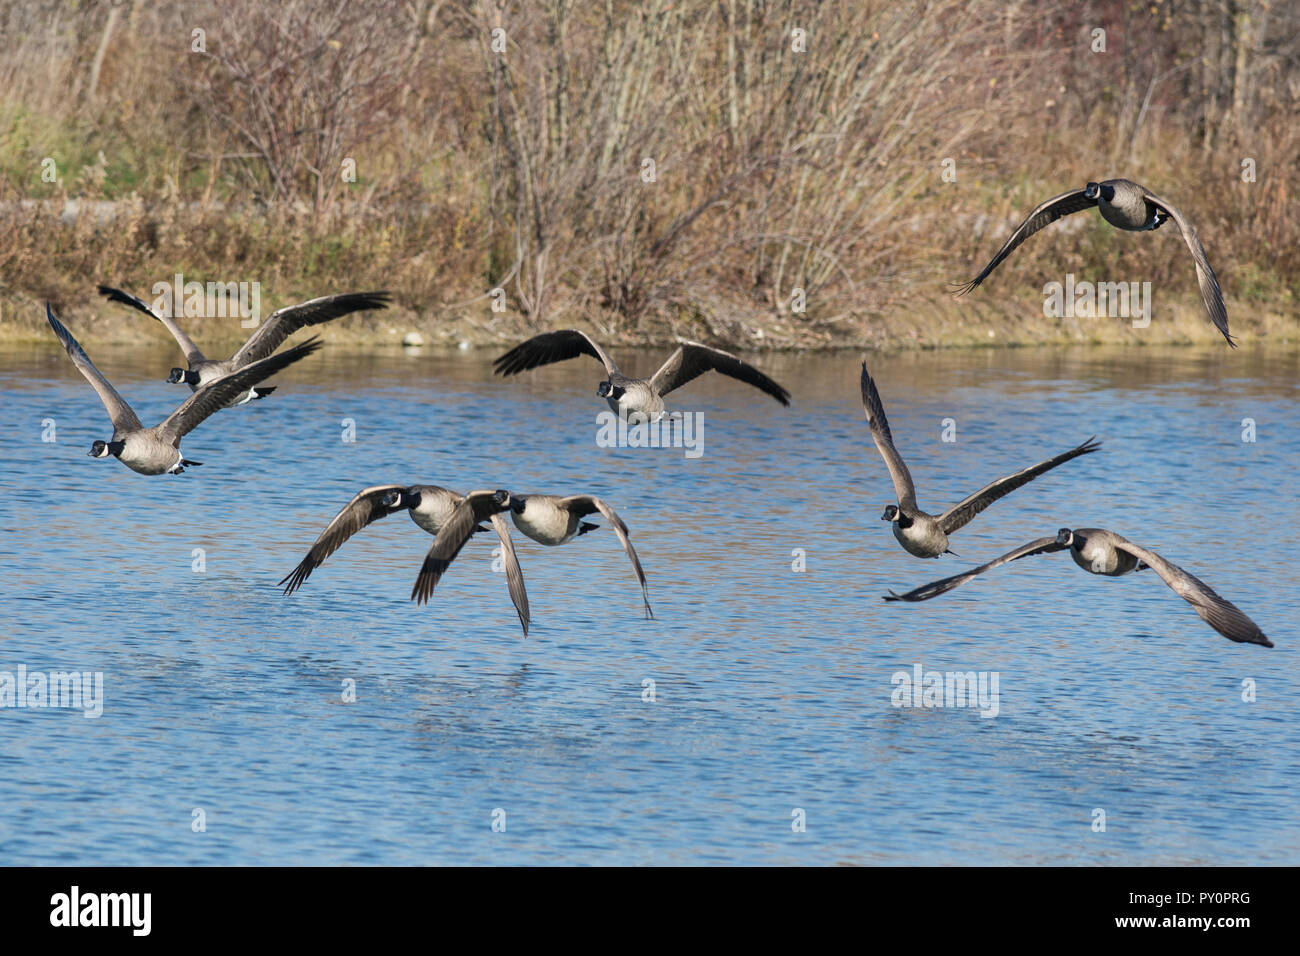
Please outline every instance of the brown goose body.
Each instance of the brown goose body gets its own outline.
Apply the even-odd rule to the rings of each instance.
[[[648,599],[646,578],[638,556],[630,540],[628,528],[614,510],[600,498],[588,495],[561,496],[528,494],[524,495],[512,495],[510,505],[511,517],[517,528],[531,539],[548,546],[560,546],[581,535],[597,529],[599,525],[583,521],[584,517],[598,514],[606,519],[618,538],[633,567],[641,587],[646,617],[654,617]]]
[[[578,330],[561,330],[541,334],[526,341],[496,359],[494,363],[496,373],[507,376],[540,366],[588,355],[600,361],[606,370],[606,379],[599,383],[597,393],[617,415],[626,419],[636,417],[655,422],[664,415],[665,407],[662,397],[708,371],[715,371],[755,387],[784,405],[789,405],[790,395],[784,388],[753,366],[728,352],[693,342],[683,341],[651,378],[639,379],[624,375],[603,348],[590,336]]]
[[[983,270],[970,281],[955,287],[956,295],[964,295],[978,286],[1022,243],[1033,234],[1065,216],[1096,207],[1106,222],[1122,230],[1139,232],[1155,230],[1168,221],[1173,220],[1193,259],[1199,288],[1208,316],[1230,346],[1236,346],[1229,332],[1227,310],[1219,283],[1195,230],[1178,209],[1146,188],[1130,180],[1120,178],[1087,183],[1085,187],[1053,197],[1036,207],[1015,230]]]
[[[174,384],[183,382],[195,391],[273,354],[288,337],[302,328],[319,324],[359,311],[386,308],[390,300],[389,292],[348,293],[321,297],[277,310],[261,323],[239,350],[228,359],[214,360],[206,357],[172,317],[158,312],[138,297],[116,288],[100,285],[97,290],[111,301],[121,303],[150,316],[165,326],[183,351],[187,364],[185,368],[173,367],[167,380]],[[275,387],[262,386],[250,389],[233,397],[224,407],[232,407],[269,396]]]
[[[940,514],[933,515],[919,509],[914,483],[906,464],[896,449],[878,390],[863,362],[861,374],[861,397],[874,442],[890,474],[898,504],[887,505],[880,519],[891,521],[894,536],[907,552],[921,558],[936,558],[945,553],[950,553],[948,536],[963,527],[992,503],[1039,476],[1065,462],[1098,449],[1101,444],[1091,439],[1074,448],[992,482]]]
[[[335,516],[316,540],[302,561],[279,582],[286,596],[299,589],[313,572],[351,537],[369,524],[405,509],[414,523],[436,538],[428,554],[434,555],[439,546],[439,534],[447,530],[440,547],[447,548],[453,537],[460,542],[454,547],[457,553],[471,535],[488,531],[476,521],[462,522],[467,510],[471,517],[476,510],[491,522],[500,542],[509,593],[517,611],[525,638],[529,632],[530,612],[521,569],[502,513],[509,504],[508,492],[474,492],[467,496],[437,485],[392,485],[371,486],[357,493]],[[426,580],[423,567],[416,585],[417,592]],[[435,578],[421,602],[428,599]]]
[[[47,303],[47,320],[75,366],[98,394],[114,426],[111,441],[95,440],[88,455],[98,458],[116,457],[131,470],[147,475],[182,473],[186,467],[202,464],[184,458],[179,450],[182,438],[210,416],[257,383],[318,350],[321,343],[314,339],[246,366],[236,372],[219,378],[195,392],[159,425],[145,428],[131,407],[97,368],[71,333],[55,316]]]
[[[966,572],[923,585],[901,595],[891,592],[884,597],[889,601],[920,602],[939,596],[996,567],[1034,555],[1068,550],[1075,564],[1092,574],[1115,577],[1146,569],[1154,570],[1167,586],[1191,605],[1198,615],[1218,633],[1236,643],[1249,643],[1269,647],[1274,645],[1252,619],[1198,578],[1154,552],[1108,530],[1096,528],[1062,528],[1055,538],[1037,539]]]

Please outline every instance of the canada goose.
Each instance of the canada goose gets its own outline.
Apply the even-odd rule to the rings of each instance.
[[[469,496],[464,496],[443,487],[431,485],[382,485],[364,489],[339,511],[316,540],[303,560],[279,584],[284,586],[284,594],[289,595],[301,587],[309,575],[353,535],[373,522],[405,509],[414,523],[435,538]],[[505,519],[499,512],[487,514],[500,541],[509,591],[526,638],[530,621],[529,607],[522,574]],[[476,522],[469,530],[470,535],[489,530]],[[474,494],[491,496],[493,492],[478,492]]]
[[[596,497],[589,495],[559,496],[535,495],[512,495],[510,505],[511,517],[516,527],[531,539],[548,546],[560,546],[583,534],[598,529],[600,525],[580,520],[584,517],[597,513],[603,516],[614,530],[632,564],[642,589],[646,618],[654,618],[649,602],[645,575],[636,552],[629,539],[627,526],[608,504]]]
[[[208,417],[223,407],[234,397],[257,383],[318,350],[322,344],[314,338],[285,351],[253,363],[236,372],[216,379],[190,396],[181,406],[159,425],[144,429],[136,414],[92,363],[78,342],[55,316],[47,303],[47,319],[75,365],[96,391],[109,414],[114,429],[111,441],[95,440],[89,455],[98,458],[114,456],[133,471],[148,475],[182,473],[186,466],[196,466],[203,463],[184,459],[179,449],[181,439]]]
[[[1202,298],[1212,321],[1231,346],[1236,346],[1229,333],[1227,311],[1219,284],[1194,229],[1178,210],[1142,186],[1126,179],[1111,179],[1100,183],[1090,182],[1082,189],[1065,193],[1048,200],[1035,208],[1017,228],[994,257],[975,278],[955,289],[956,295],[964,295],[976,287],[1029,236],[1062,217],[1096,206],[1107,223],[1127,231],[1148,231],[1156,229],[1170,218],[1174,221],[1193,257]]]
[[[479,530],[479,521],[496,518],[510,506],[511,496],[507,491],[499,489],[495,491],[485,490],[469,492],[455,505],[442,523],[426,556],[412,590],[411,599],[422,605],[429,600],[438,582],[472,535]],[[499,534],[503,523],[493,520]],[[522,578],[518,592],[522,596]],[[512,589],[512,598],[517,596]]]
[[[893,534],[906,551],[921,558],[936,558],[945,553],[950,553],[948,536],[965,525],[989,505],[1040,475],[1071,459],[1097,450],[1101,444],[1091,439],[1071,450],[992,482],[939,515],[931,515],[917,508],[915,488],[909,471],[895,447],[879,393],[863,362],[861,377],[862,401],[875,443],[890,473],[899,504],[887,506],[880,519],[893,522]]]
[[[585,333],[577,330],[564,330],[540,334],[524,342],[495,360],[495,373],[507,376],[543,365],[567,360],[585,354],[595,357],[604,365],[608,377],[598,385],[597,392],[615,413],[626,419],[630,415],[640,415],[649,420],[658,420],[665,413],[662,397],[708,371],[716,371],[756,387],[784,405],[789,405],[790,394],[778,384],[752,366],[730,353],[692,342],[683,342],[650,379],[634,379],[623,375],[602,347]]]
[[[97,290],[110,300],[128,305],[156,319],[164,325],[184,352],[187,368],[174,367],[166,380],[171,383],[186,383],[193,391],[213,380],[271,355],[292,334],[302,328],[319,324],[358,311],[386,308],[390,298],[389,292],[353,293],[322,297],[278,310],[261,323],[241,348],[228,360],[208,360],[172,317],[160,314],[139,298],[116,288],[100,285]],[[275,388],[262,386],[234,397],[227,407],[243,404],[269,395]]]
[[[1274,646],[1256,624],[1234,605],[1197,578],[1157,554],[1107,530],[1091,528],[1074,529],[1062,528],[1055,538],[1037,539],[972,570],[922,586],[901,595],[890,592],[884,600],[916,602],[936,597],[995,567],[1027,556],[1069,549],[1071,557],[1078,566],[1093,574],[1117,576],[1148,568],[1153,569],[1172,590],[1192,605],[1197,614],[1220,634],[1234,642],[1259,644],[1268,647]]]

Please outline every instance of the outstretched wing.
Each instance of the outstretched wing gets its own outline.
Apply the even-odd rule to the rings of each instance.
[[[1218,281],[1209,263],[1204,249],[1194,229],[1176,208],[1145,189],[1144,199],[1167,213],[1177,226],[1193,257],[1199,286],[1205,306],[1212,321],[1231,346],[1237,347],[1229,333],[1226,307]]]
[[[181,348],[190,367],[205,361],[205,357],[188,335],[175,323],[174,319],[154,311],[149,305],[139,298],[122,290],[100,284],[97,288],[98,292],[110,300],[121,303],[136,309],[152,317],[164,325]]]
[[[1035,208],[1017,228],[995,256],[975,278],[954,288],[954,294],[960,296],[969,292],[982,283],[1019,245],[1036,232],[1065,216],[1097,205],[1097,198],[1087,198],[1083,189],[1065,193],[1048,200]]]
[[[769,377],[731,353],[693,342],[684,342],[664,363],[651,379],[651,385],[660,396],[668,393],[708,371],[715,371],[754,386],[786,406],[790,404],[790,393]]]
[[[584,332],[577,330],[562,330],[538,335],[520,344],[494,361],[495,373],[506,376],[547,364],[568,360],[584,354],[593,356],[601,362],[609,375],[619,374],[619,369],[599,344]]]
[[[530,620],[530,611],[522,573],[508,528],[508,524],[501,513],[491,515],[490,520],[500,540],[509,593],[519,616],[525,638],[527,637]]]
[[[605,517],[615,532],[633,566],[642,590],[644,607],[648,618],[654,618],[648,598],[646,577],[636,552],[629,538],[629,533],[625,524],[609,505],[599,498],[588,495],[577,495],[563,498],[559,504],[580,517],[598,512]]]
[[[278,585],[284,585],[284,594],[288,595],[299,589],[312,572],[352,536],[363,528],[376,521],[404,508],[401,504],[391,508],[383,506],[383,499],[391,492],[404,490],[403,485],[385,485],[367,488],[359,492],[336,514],[327,527],[318,537],[305,557]]]
[[[1258,644],[1269,647],[1274,646],[1258,626],[1243,612],[1233,604],[1220,596],[1204,582],[1154,552],[1116,535],[1115,546],[1137,557],[1155,571],[1172,590],[1187,601],[1201,618],[1223,636],[1234,642]]]
[[[1096,451],[1101,445],[1091,438],[1084,443],[1068,451],[1026,468],[1012,475],[998,479],[963,500],[940,515],[939,520],[944,534],[951,534],[965,525],[989,505],[1042,474],[1073,458]]]
[[[916,496],[913,480],[907,467],[894,445],[890,429],[876,385],[862,362],[861,391],[863,405],[876,446],[890,473],[900,508],[916,509]]]
[[[411,599],[422,605],[429,600],[438,582],[475,531],[479,522],[503,511],[509,506],[509,498],[506,494],[503,501],[500,492],[483,490],[470,492],[461,502],[438,532],[432,545],[426,556],[412,591]]]
[[[987,563],[960,574],[941,579],[919,587],[900,595],[891,591],[883,598],[888,601],[898,601],[917,602],[931,599],[955,588],[990,569],[1027,556],[1058,551],[1067,549],[1068,545],[1058,543],[1056,537],[1036,539]]]
[[[47,320],[75,365],[98,394],[109,415],[116,436],[142,427],[139,419],[132,409],[90,360],[84,350],[68,330],[55,316],[47,302]]]
[[[320,349],[323,345],[318,337],[314,337],[294,347],[247,366],[213,381],[195,392],[159,426],[159,433],[175,444],[208,417],[225,406],[237,396],[267,378]]]
[[[317,325],[359,311],[387,308],[391,298],[390,292],[375,292],[342,294],[322,297],[278,310],[266,319],[230,360],[234,368],[238,369],[271,356],[288,337],[301,328]]]

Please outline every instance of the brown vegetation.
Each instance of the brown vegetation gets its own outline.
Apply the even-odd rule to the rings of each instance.
[[[953,303],[944,283],[972,275],[1035,202],[1091,179],[1126,175],[1164,194],[1195,222],[1225,288],[1234,332],[1293,337],[1294,287],[1300,271],[1300,213],[1288,187],[1300,168],[1300,14],[1291,5],[1234,0],[1066,5],[984,0],[606,0],[602,2],[457,0],[120,3],[27,0],[0,4],[0,331],[38,330],[45,297],[85,320],[117,314],[94,300],[101,280],[144,292],[178,272],[198,281],[259,281],[272,304],[348,288],[392,288],[403,311],[391,322],[466,339],[502,339],[536,328],[585,323],[616,339],[664,340],[677,333],[752,345],[939,344],[982,340],[986,325],[999,342],[1073,337],[1041,318],[1042,284],[1070,272],[1104,278],[1150,278],[1194,315],[1197,289],[1185,249],[1170,233],[1133,238],[1082,215],[1031,240],[972,298]],[[69,198],[87,201],[68,223],[59,218]],[[507,312],[492,311],[492,289],[503,288]],[[1201,324],[1177,322],[1194,339]]]

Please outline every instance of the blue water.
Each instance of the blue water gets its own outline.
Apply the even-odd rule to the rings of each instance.
[[[0,669],[102,671],[104,712],[95,720],[69,709],[0,708],[0,858],[11,863],[133,864],[1300,863],[1300,702],[1295,464],[1300,455],[1299,354],[1265,349],[991,350],[872,358],[895,436],[918,484],[921,506],[938,512],[988,481],[1098,435],[1103,451],[1068,463],[994,505],[952,539],[959,556],[924,562],[902,552],[879,517],[893,492],[860,410],[857,355],[762,356],[757,361],[795,394],[791,409],[718,375],[697,379],[674,397],[705,416],[704,456],[688,461],[679,450],[596,447],[599,367],[585,359],[503,381],[490,376],[491,349],[449,354],[326,350],[278,377],[272,399],[218,414],[184,440],[185,455],[206,464],[177,477],[143,477],[85,452],[109,431],[99,400],[55,347],[0,352]],[[360,487],[387,482],[601,495],[624,517],[646,570],[656,619],[645,620],[631,567],[608,529],[551,549],[514,534],[532,605],[533,631],[524,641],[485,536],[469,544],[425,608],[407,599],[430,538],[400,513],[357,534],[288,599],[276,587],[335,513]],[[1061,554],[1024,559],[924,605],[886,605],[879,596],[958,571],[1064,526],[1105,526],[1150,547],[1204,579],[1254,618],[1278,646],[1235,645],[1218,636],[1150,572],[1113,580],[1085,574]],[[890,676],[919,664],[927,671],[998,672],[999,715],[987,720],[974,708],[897,709]],[[164,383],[171,350],[91,348],[90,353],[149,424],[167,414],[184,393]],[[648,372],[657,355],[628,353],[625,371]],[[1242,442],[1243,418],[1256,421],[1256,442]],[[42,442],[43,419],[54,419],[56,442]],[[940,440],[950,417],[957,441]]]

